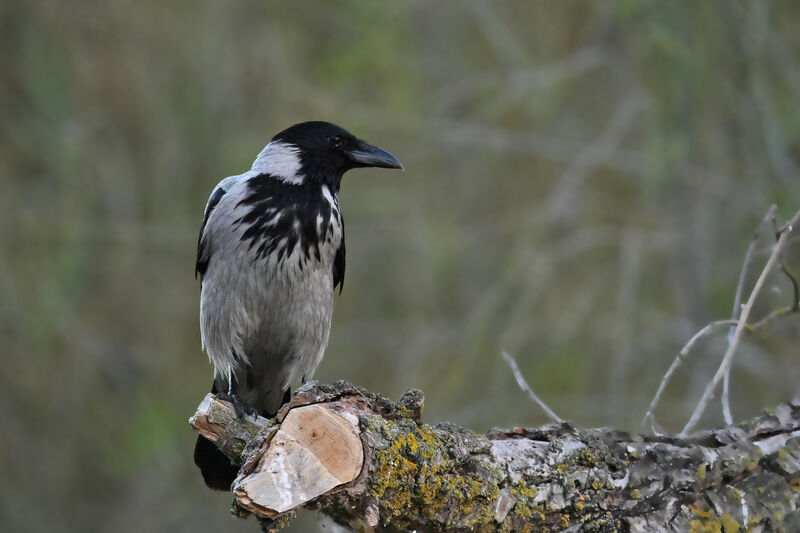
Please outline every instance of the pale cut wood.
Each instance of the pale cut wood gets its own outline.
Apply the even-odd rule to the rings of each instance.
[[[254,472],[237,481],[234,486],[234,493],[240,506],[249,511],[271,516],[289,511],[343,484],[353,481],[359,473],[363,464],[363,451],[356,417],[336,412],[340,406],[331,403],[304,406],[290,410],[273,438],[267,451],[258,462]]]

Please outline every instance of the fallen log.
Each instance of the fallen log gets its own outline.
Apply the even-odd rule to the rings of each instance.
[[[241,517],[253,513],[268,532],[282,528],[300,508],[319,509],[343,525],[367,531],[632,531],[636,532],[707,531],[731,533],[741,531],[800,531],[800,404],[785,404],[748,422],[686,437],[637,435],[611,429],[584,429],[565,423],[532,428],[494,429],[482,435],[446,422],[432,427],[420,421],[424,401],[421,391],[408,391],[397,403],[344,382],[302,388],[272,421],[263,418],[238,420],[231,405],[208,394],[189,423],[213,442],[241,469],[233,485],[234,508]]]

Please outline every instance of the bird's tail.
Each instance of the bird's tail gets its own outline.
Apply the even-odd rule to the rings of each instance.
[[[234,480],[238,473],[239,467],[232,464],[227,456],[223,453],[210,441],[199,434],[194,451],[194,461],[201,471],[202,475],[207,486],[212,489],[217,490],[229,491]],[[219,392],[215,379],[211,391],[213,395]]]
[[[238,473],[239,467],[232,464],[226,455],[221,452],[213,443],[202,436],[198,436],[194,452],[194,462],[200,469],[205,482],[208,487],[215,490],[229,491],[234,480]]]
[[[205,482],[208,487],[215,490],[231,491],[231,486],[239,471],[239,467],[231,463],[228,457],[223,453],[210,441],[200,434],[197,439],[194,454],[194,462],[200,469]],[[291,397],[291,391],[288,389],[283,392],[282,400],[279,396],[277,401],[271,400],[272,408],[268,409],[262,408],[258,409],[260,415],[271,419],[282,404],[288,402]],[[211,390],[212,394],[217,394],[222,390],[214,380]]]

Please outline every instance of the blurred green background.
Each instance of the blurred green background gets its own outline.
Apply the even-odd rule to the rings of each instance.
[[[343,295],[337,298],[330,346],[316,377],[324,382],[345,378],[396,399],[409,387],[426,391],[426,422],[449,420],[483,432],[492,426],[544,424],[543,414],[521,394],[499,352],[512,353],[534,389],[557,413],[578,423],[635,429],[666,368],[688,338],[709,321],[729,317],[741,262],[753,232],[772,202],[786,221],[800,205],[800,4],[793,2],[483,2],[187,2],[8,0],[0,5],[0,354],[0,531],[257,531],[257,524],[228,516],[229,495],[206,491],[191,459],[195,438],[186,421],[210,386],[212,370],[200,348],[198,321],[199,283],[193,276],[197,232],[206,199],[219,178],[244,172],[271,135],[298,121],[330,120],[395,153],[407,167],[404,174],[361,169],[345,176],[340,200],[347,222],[348,266]],[[740,419],[798,395],[800,319],[795,315],[745,340],[736,357],[732,381],[734,415]],[[679,431],[725,350],[725,331],[701,342],[668,391],[656,417],[665,428]],[[761,298],[757,315],[790,302],[791,288],[774,275]],[[316,529],[316,516],[306,513],[294,530]],[[716,401],[703,425],[722,422]],[[797,240],[787,259],[800,271]],[[762,265],[770,239],[764,239],[756,259]]]

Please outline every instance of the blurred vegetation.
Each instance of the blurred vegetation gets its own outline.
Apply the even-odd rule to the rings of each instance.
[[[131,2],[11,0],[0,5],[3,47],[0,92],[0,386],[0,531],[255,531],[257,525],[228,517],[228,495],[207,492],[191,461],[194,436],[186,421],[210,385],[212,369],[201,352],[197,319],[200,284],[192,277],[197,231],[207,196],[219,178],[244,171],[270,136],[292,123],[316,118],[335,122],[395,153],[407,165],[404,175],[361,170],[347,175],[340,198],[348,226],[348,268],[344,293],[337,301],[330,346],[316,377],[321,380],[348,379],[395,398],[412,386],[426,391],[426,421],[450,420],[482,431],[494,425],[535,425],[546,420],[518,389],[499,351],[513,353],[533,388],[558,414],[579,424],[635,428],[664,371],[685,341],[708,321],[730,316],[738,272],[752,232],[772,202],[786,220],[800,205],[800,3],[768,2],[429,2]],[[795,315],[746,340],[737,355],[732,380],[734,414],[740,419],[798,394],[798,321]],[[724,334],[701,342],[664,400],[656,418],[668,429],[679,430],[724,351]],[[757,312],[784,305],[792,295],[785,281],[774,276]],[[705,424],[721,421],[716,403]],[[800,266],[797,243],[788,262]]]

